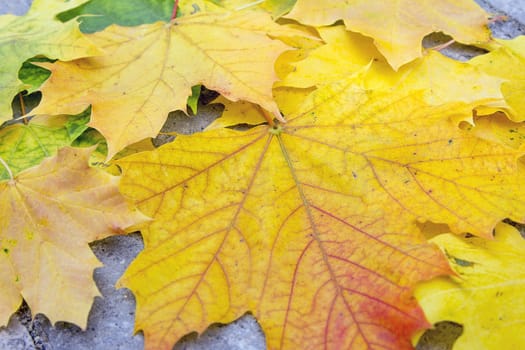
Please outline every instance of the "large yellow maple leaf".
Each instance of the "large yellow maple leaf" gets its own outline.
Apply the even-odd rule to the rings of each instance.
[[[137,299],[137,330],[144,330],[147,349],[169,349],[178,338],[191,331],[201,332],[212,322],[228,322],[251,310],[265,331],[269,349],[362,349],[369,348],[408,349],[413,331],[429,326],[411,294],[415,282],[450,272],[442,255],[421,237],[416,221],[447,223],[456,232],[467,231],[486,236],[498,220],[507,217],[523,219],[525,215],[524,189],[519,183],[517,159],[521,151],[476,138],[470,131],[457,128],[454,119],[459,115],[471,112],[472,106],[459,103],[430,108],[424,103],[420,93],[404,94],[364,90],[356,86],[353,77],[314,91],[297,114],[291,115],[286,125],[259,126],[244,132],[220,129],[179,138],[155,151],[137,154],[117,161],[124,173],[120,191],[134,200],[142,211],[155,219],[142,228],[146,248],[131,265],[119,283],[133,291]]]
[[[444,0],[440,1],[424,0],[393,0],[389,1],[377,0],[333,0],[329,2],[322,2],[314,0],[298,0],[291,12],[286,16],[305,24],[317,26],[328,25],[342,19],[348,29],[372,37],[380,52],[385,56],[392,67],[396,70],[404,64],[416,58],[421,56],[421,41],[424,36],[432,32],[441,31],[450,35],[459,42],[470,44],[486,42],[490,38],[487,26],[488,18],[487,14],[472,0]]]
[[[454,350],[485,349],[489,350],[506,349],[520,349],[525,343],[525,302],[523,298],[525,283],[525,242],[518,231],[512,226],[502,223],[495,228],[495,239],[491,241],[474,237],[462,238],[452,234],[442,234],[430,240],[443,249],[457,275],[450,278],[440,278],[421,284],[416,290],[416,294],[430,321],[434,323],[445,320],[452,321],[463,325],[464,333],[459,337],[454,346]]]
[[[74,0],[70,1],[60,0],[35,0],[27,14],[23,16],[6,15],[0,16],[0,59],[2,63],[0,70],[0,116],[0,123],[12,117],[11,102],[15,94],[27,87],[18,78],[18,72],[23,62],[29,58],[38,55],[44,55],[51,59],[71,60],[101,53],[92,43],[88,41],[80,31],[75,20],[63,23],[56,19],[57,14],[85,3],[88,0]]]
[[[171,110],[184,110],[193,85],[201,84],[220,93],[231,100],[245,100],[258,104],[280,119],[280,112],[272,97],[272,85],[277,78],[273,68],[275,59],[289,47],[270,36],[303,34],[297,31],[280,26],[273,22],[268,14],[250,12],[230,13],[201,13],[175,20],[171,23],[160,22],[136,27],[120,27],[115,25],[88,37],[106,52],[104,56],[73,61],[42,65],[52,71],[51,78],[42,86],[43,102],[32,112],[38,114],[77,113],[92,104],[92,119],[89,125],[100,131],[108,141],[108,158],[126,146],[145,138],[156,136]]]
[[[0,183],[0,280],[2,287],[0,298],[0,325],[6,325],[10,316],[19,307],[23,296],[34,314],[43,313],[53,321],[70,321],[84,328],[94,296],[99,294],[92,277],[93,269],[101,265],[87,244],[92,241],[120,232],[127,227],[144,219],[143,215],[132,209],[118,190],[118,179],[99,169],[88,167],[88,159],[92,149],[63,148],[54,157],[45,159],[40,165],[24,171],[14,178]]]

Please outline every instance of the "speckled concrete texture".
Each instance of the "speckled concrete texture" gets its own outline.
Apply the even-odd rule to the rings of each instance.
[[[34,349],[34,343],[32,338],[28,330],[21,322],[17,314],[11,318],[7,327],[0,328],[0,349],[21,350],[30,349]]]
[[[62,322],[52,325],[44,315],[32,315],[26,304],[12,317],[7,327],[0,328],[0,350],[112,350],[116,349],[137,350],[143,349],[144,341],[141,333],[133,334],[135,311],[135,300],[131,292],[126,289],[115,290],[114,284],[137,254],[142,250],[143,246],[140,234],[136,233],[125,236],[115,236],[93,243],[91,247],[104,266],[95,270],[94,278],[101,293],[101,297],[96,297],[89,316],[87,328],[83,330],[74,325]],[[264,336],[256,320],[251,315],[246,315],[233,323],[225,326],[215,325],[198,337],[194,334],[186,337],[173,348],[179,350],[202,350],[206,349],[229,350],[261,350],[266,348]],[[525,33],[525,0],[475,0],[494,16],[505,15],[508,20],[494,22],[491,27],[495,36],[502,38],[511,38]],[[180,113],[172,113],[164,130],[176,130],[183,133],[189,133],[201,130],[221,112],[219,107],[204,107],[198,117],[188,117]],[[0,13],[11,13],[22,15],[27,9],[32,0],[0,0]],[[466,60],[483,51],[459,45],[452,45],[444,53],[457,59]],[[438,34],[425,39],[425,46],[429,47],[448,41],[446,37]],[[418,346],[418,350],[433,350],[438,349],[430,343]],[[162,144],[170,139],[160,138],[155,141]]]
[[[494,37],[508,39],[525,34],[525,0],[476,0],[477,3],[484,8],[487,12],[492,14],[495,16],[502,15],[508,18],[504,21],[497,21],[490,25]]]
[[[29,7],[33,0],[0,0],[0,14],[8,13],[20,16],[26,13]]]

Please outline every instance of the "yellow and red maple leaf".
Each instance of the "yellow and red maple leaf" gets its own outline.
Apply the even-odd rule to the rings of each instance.
[[[101,32],[90,35],[89,39],[106,51],[105,56],[51,64],[40,64],[53,72],[42,88],[43,101],[32,113],[55,114],[59,113],[76,114],[92,104],[92,119],[90,125],[102,133],[108,142],[108,159],[126,146],[145,138],[156,136],[171,110],[185,110],[187,98],[191,95],[191,86],[203,84],[232,100],[245,100],[258,104],[278,118],[281,118],[279,110],[272,97],[272,85],[277,78],[274,69],[274,62],[281,53],[290,48],[283,43],[270,37],[302,34],[303,33],[273,23],[269,15],[252,12],[202,13],[177,19],[170,23],[159,22],[135,27],[121,27],[114,25]]]
[[[471,131],[457,128],[455,120],[471,113],[474,104],[448,103],[441,106],[427,106],[422,92],[400,93],[362,90],[353,77],[317,89],[285,125],[259,126],[244,132],[220,129],[177,139],[155,151],[134,155],[118,161],[124,172],[121,190],[154,220],[142,228],[146,248],[132,264],[121,280],[119,285],[129,287],[137,297],[137,328],[144,331],[147,349],[169,349],[178,338],[191,331],[202,332],[210,323],[231,321],[249,310],[257,317],[265,332],[269,349],[411,348],[410,334],[429,325],[411,294],[415,283],[450,271],[444,257],[420,235],[417,221],[448,224],[454,232],[468,231],[485,237],[504,216],[522,220],[525,216],[525,190],[520,186],[517,159],[523,151],[479,139]]]
[[[87,244],[91,241],[121,232],[129,226],[145,220],[144,216],[132,208],[118,191],[118,179],[99,169],[88,167],[88,159],[92,149],[62,148],[55,157],[45,159],[40,165],[24,171],[14,178],[0,183],[0,266],[0,279],[3,289],[0,298],[0,325],[6,325],[10,316],[20,306],[23,296],[34,314],[43,313],[52,321],[70,321],[84,328],[94,296],[99,294],[92,277],[93,269],[101,265]]]

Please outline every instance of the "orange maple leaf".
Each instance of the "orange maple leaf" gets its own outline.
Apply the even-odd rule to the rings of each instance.
[[[43,313],[53,321],[70,321],[84,328],[94,296],[100,295],[92,277],[93,269],[101,265],[87,244],[91,241],[122,232],[126,227],[144,220],[144,216],[129,205],[118,191],[118,178],[110,175],[99,169],[88,167],[88,159],[92,149],[63,148],[54,157],[45,159],[40,165],[21,172],[16,178],[0,183],[0,279],[3,289],[0,298],[0,325],[5,325],[11,315],[19,307],[23,296],[34,314]]]
[[[411,293],[415,282],[451,272],[445,260],[435,247],[425,242],[416,223],[427,221],[446,224],[455,232],[467,231],[487,237],[496,223],[504,217],[525,218],[525,189],[520,185],[517,160],[523,151],[478,139],[471,131],[457,128],[454,119],[470,114],[476,104],[450,103],[439,106],[426,106],[422,92],[396,95],[393,91],[366,91],[356,86],[353,77],[316,90],[286,125],[260,126],[245,132],[220,129],[177,139],[155,151],[130,156],[117,162],[124,170],[121,190],[155,220],[143,227],[146,250],[131,264],[119,285],[129,287],[137,298],[137,330],[144,330],[147,349],[169,349],[178,338],[189,332],[202,331],[211,323],[232,321],[247,311],[253,312],[265,330],[269,349],[411,348],[410,336],[415,330],[429,326]]]
[[[40,64],[53,72],[51,78],[42,86],[43,102],[31,113],[40,114],[76,114],[92,104],[92,119],[89,125],[100,131],[108,141],[108,158],[126,146],[145,138],[156,136],[171,110],[184,110],[193,85],[203,84],[232,100],[244,100],[259,104],[278,118],[282,118],[278,108],[272,97],[272,85],[277,78],[274,69],[274,62],[279,55],[290,47],[277,40],[273,40],[268,36],[295,35],[303,33],[275,24],[269,15],[251,12],[229,13],[202,13],[178,19],[169,24],[161,22],[128,28],[114,25],[101,32],[88,36],[91,41],[106,51],[105,56],[51,64]]]

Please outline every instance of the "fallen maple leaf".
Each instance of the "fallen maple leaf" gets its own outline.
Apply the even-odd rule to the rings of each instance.
[[[487,140],[491,142],[496,142],[517,149],[523,149],[523,145],[525,144],[525,124],[522,122],[515,122],[510,120],[504,112],[498,112],[491,115],[474,118],[475,129],[470,125],[464,125],[466,128],[471,129],[476,136]]]
[[[430,240],[440,246],[447,256],[457,276],[448,278],[438,278],[418,286],[415,293],[427,316],[432,323],[444,320],[452,321],[463,325],[464,333],[457,339],[454,350],[487,349],[519,349],[525,342],[524,325],[525,304],[523,300],[523,291],[525,287],[525,242],[516,229],[509,225],[502,223],[496,227],[494,240],[490,241],[474,237],[462,238],[452,234],[442,234]]]
[[[221,96],[212,102],[224,105],[224,110],[220,117],[214,120],[211,124],[206,127],[206,130],[228,127],[247,125],[258,125],[266,122],[263,112],[259,106],[245,101],[239,101],[233,102],[228,100]],[[274,97],[282,113],[287,114],[298,109],[305,99],[314,89],[298,89],[287,87],[279,87],[273,89]]]
[[[212,0],[211,2],[227,9],[237,11],[246,9],[251,8],[260,8],[269,11],[275,19],[276,18],[280,17],[291,10],[296,0],[266,0],[262,1],[246,0]]]
[[[289,12],[295,4],[296,0],[265,0],[261,5],[261,7],[271,12],[273,17],[274,18],[278,18]]]
[[[361,70],[373,61],[375,68],[380,69],[382,74],[387,76],[392,75],[393,71],[388,64],[385,59],[373,44],[373,40],[360,34],[347,31],[344,26],[340,25],[334,25],[336,26],[316,28],[320,36],[326,44],[314,49],[307,53],[300,61],[290,63],[294,67],[281,81],[277,82],[277,86],[287,86],[303,88],[331,83]]]
[[[104,31],[88,37],[107,52],[105,56],[41,65],[52,71],[52,77],[42,86],[43,100],[33,113],[54,114],[59,113],[74,114],[92,104],[92,116],[90,125],[101,132],[108,141],[108,158],[129,144],[157,134],[171,110],[185,110],[187,98],[191,95],[191,86],[203,84],[231,100],[245,100],[257,103],[280,119],[280,111],[272,98],[271,87],[276,78],[273,65],[276,58],[289,47],[277,40],[272,40],[269,36],[303,34],[297,31],[276,25],[267,14],[248,12],[227,14],[201,13],[176,20],[172,23],[158,23],[129,28],[110,26]],[[190,63],[187,57],[193,57]]]
[[[293,8],[286,17],[308,25],[318,26],[329,25],[341,19],[349,30],[360,33],[373,38],[375,44],[391,65],[396,70],[404,64],[416,58],[421,56],[421,42],[424,36],[432,32],[441,31],[452,36],[457,41],[468,44],[476,44],[487,42],[491,36],[487,27],[488,21],[488,15],[472,0],[445,0],[437,2],[430,0],[394,0],[385,2],[381,0],[333,0],[328,3],[315,0],[298,0]]]
[[[467,231],[486,236],[496,222],[505,217],[523,218],[525,214],[524,189],[519,183],[516,160],[520,151],[484,141],[457,127],[452,119],[471,112],[473,106],[460,103],[431,107],[424,103],[420,93],[397,95],[393,92],[367,91],[355,86],[356,78],[349,78],[336,84],[325,86],[314,92],[286,125],[260,126],[245,132],[220,129],[177,139],[153,152],[144,152],[118,161],[124,172],[121,190],[155,221],[142,228],[146,248],[130,266],[118,285],[129,287],[137,297],[137,330],[144,330],[147,349],[169,349],[180,336],[193,331],[201,332],[212,322],[228,322],[248,311],[253,312],[265,330],[269,349],[304,348],[410,348],[409,338],[413,331],[428,326],[410,292],[414,283],[449,271],[442,257],[420,237],[416,225],[417,220],[448,224],[456,232]]]
[[[457,61],[432,50],[426,52],[424,56],[405,65],[396,72],[390,67],[381,54],[374,46],[371,39],[356,33],[346,31],[342,25],[317,29],[326,44],[312,50],[302,60],[290,63],[294,68],[279,81],[275,86],[306,88],[325,85],[367,68],[364,85],[368,89],[385,88],[391,88],[397,91],[402,89],[413,90],[422,89],[425,94],[425,100],[429,103],[438,105],[447,102],[470,102],[491,99],[489,103],[491,108],[503,108],[508,107],[499,88],[504,80],[484,72],[479,68],[467,63]],[[287,63],[279,61],[282,65]]]
[[[207,130],[216,129],[234,126],[243,124],[254,125],[262,124],[266,122],[265,116],[264,116],[262,111],[258,106],[246,101],[242,101],[232,102],[221,96],[220,96],[212,102],[224,105],[224,110],[220,117],[215,120],[206,128]]]
[[[117,24],[123,26],[133,26],[160,21],[169,22],[173,14],[174,0],[91,0],[80,6],[59,14],[58,18],[63,21],[78,17],[81,31],[85,33],[92,33],[100,31],[113,24]],[[225,12],[227,9],[216,4],[216,1],[202,0],[179,0],[177,3],[177,17],[189,16],[198,12]]]
[[[153,23],[160,20],[169,21],[172,11],[174,2],[170,0],[91,0],[79,6],[72,8],[59,14],[58,18],[63,21],[78,17],[80,30],[84,33],[93,33],[102,30],[112,24],[117,24],[123,26],[134,26],[149,23]]]
[[[93,269],[101,265],[87,244],[91,241],[122,232],[126,227],[144,220],[144,216],[131,208],[117,190],[118,178],[111,176],[99,169],[88,167],[88,160],[91,149],[64,148],[54,157],[45,159],[39,166],[24,171],[14,178],[0,183],[0,273],[3,291],[0,297],[0,325],[6,325],[10,316],[19,307],[23,296],[34,314],[43,313],[53,322],[61,320],[72,322],[84,328],[93,299],[99,293],[92,277]]]
[[[11,102],[15,94],[28,87],[18,79],[18,72],[25,60],[37,55],[44,55],[51,59],[71,60],[83,57],[91,56],[101,53],[98,49],[84,37],[78,28],[78,23],[74,21],[63,23],[54,18],[58,13],[85,3],[88,0],[73,0],[69,1],[59,0],[35,0],[27,14],[23,16],[6,15],[0,16],[0,56],[2,64],[0,71],[0,123],[12,117]]]
[[[58,149],[69,145],[87,129],[87,123],[89,120],[89,114],[84,114],[77,116],[53,116],[55,117],[44,116],[41,118],[33,118],[28,125],[20,124],[16,124],[0,129],[0,156],[8,165],[12,176],[16,176],[21,171],[37,165],[45,158],[55,155]],[[9,170],[4,167],[0,167],[0,181],[5,180],[10,178]]]
[[[488,73],[509,80],[501,83],[501,90],[509,107],[510,112],[509,114],[510,118],[516,121],[525,121],[525,116],[525,36],[520,36],[510,40],[495,39],[493,50],[494,51],[474,58],[468,63]]]
[[[97,146],[92,153],[89,160],[89,164],[100,168],[112,175],[119,176],[121,175],[121,171],[114,162],[114,160],[136,153],[155,149],[151,139],[145,139],[137,143],[128,146],[113,157],[112,161],[106,163],[107,153],[107,146],[106,141],[100,133],[94,129],[89,129],[79,137],[75,139],[71,145],[74,147],[80,147],[84,148]]]

